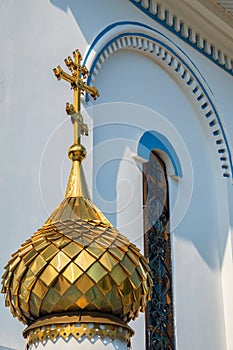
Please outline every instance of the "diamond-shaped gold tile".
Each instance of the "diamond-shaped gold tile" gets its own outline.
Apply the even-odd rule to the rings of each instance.
[[[103,255],[99,260],[100,263],[109,271],[111,271],[116,264],[118,264],[118,260],[115,258],[114,257],[110,252],[106,251]]]
[[[54,305],[50,303],[48,299],[47,298],[43,299],[43,301],[41,307],[41,311],[42,315],[50,314],[53,309]]]
[[[47,293],[48,289],[48,288],[42,281],[38,280],[37,281],[34,286],[32,290],[32,292],[36,295],[42,300],[46,293]]]
[[[20,297],[21,301],[28,302],[30,293],[30,289],[26,286],[27,285],[21,284],[19,294],[19,299]]]
[[[86,271],[87,275],[92,278],[95,282],[96,283],[98,283],[107,273],[106,269],[103,268],[101,264],[97,261]]]
[[[127,256],[126,254],[120,263],[121,267],[125,268],[124,269],[129,275],[132,274],[135,269],[135,264],[133,264],[133,263]]]
[[[20,280],[26,269],[26,265],[24,263],[22,259],[21,261],[14,272],[14,278],[17,278],[15,279]]]
[[[75,284],[80,291],[84,294],[91,288],[93,287],[94,283],[89,277],[84,274],[84,275],[81,276]]]
[[[129,249],[127,253],[127,256],[137,265],[139,261],[138,256],[133,253],[130,248],[129,246]]]
[[[123,257],[125,253],[118,249],[120,248],[116,247],[118,246],[112,245],[108,248],[108,250],[117,260],[118,258],[118,261],[122,260]]]
[[[123,281],[127,278],[127,274],[120,265],[116,265],[110,273],[110,275],[115,282],[118,286],[122,284]]]
[[[57,247],[56,247],[52,244],[51,243],[48,247],[43,250],[40,254],[43,258],[44,260],[48,261],[52,259],[54,257],[58,250]]]
[[[112,307],[114,314],[117,311],[121,311],[123,306],[123,301],[121,297],[119,295],[118,291],[114,288],[112,288],[112,290],[107,296],[107,298]]]
[[[83,250],[78,256],[75,260],[75,263],[85,271],[90,267],[95,260],[95,258],[89,253],[85,250]]]
[[[42,257],[41,255],[38,255],[36,259],[34,259],[34,262],[33,260],[30,266],[30,270],[36,275],[38,275],[40,272],[44,267],[47,263]]]
[[[30,269],[28,269],[26,274],[23,279],[23,284],[27,289],[31,288],[31,287],[37,279],[36,277]],[[21,284],[22,286],[22,283]]]
[[[51,266],[49,264],[45,269],[40,276],[40,278],[45,284],[49,286],[54,280],[58,275],[57,271]]]
[[[64,295],[65,297],[73,303],[75,303],[82,295],[82,294],[76,287],[72,285],[66,292]]]
[[[33,248],[31,251],[26,254],[23,258],[25,265],[27,265],[34,259],[37,254],[38,256],[38,252]]]
[[[102,279],[102,280],[97,283],[97,285],[101,291],[102,291],[104,295],[106,295],[112,290],[114,282],[113,281],[109,275],[108,275],[106,276]]]
[[[70,261],[70,258],[65,254],[61,251],[59,251],[54,257],[50,263],[51,267],[52,266],[59,272],[65,268]]]
[[[57,292],[61,294],[59,295],[64,295],[64,294],[70,286],[70,284],[66,278],[62,275],[59,275],[54,285],[53,286],[54,290],[55,288]]]
[[[41,303],[41,298],[36,295],[32,292],[30,296],[30,312],[31,312],[33,316],[37,317],[38,313],[40,309]]]
[[[89,303],[94,305],[96,310],[102,310],[105,306],[107,302],[107,298],[101,293],[97,286],[94,286],[93,288],[89,290],[86,294],[86,296],[89,301]]]
[[[61,250],[65,253],[65,254],[71,258],[73,258],[83,249],[80,246],[73,242],[70,243]]]
[[[61,299],[61,295],[53,288],[50,288],[46,296],[46,300],[49,301],[50,304],[53,305],[59,304],[59,300]]]
[[[88,304],[89,306],[89,301],[88,301],[86,296],[84,294],[83,296],[79,298],[79,299],[76,303],[78,307],[81,307],[79,308],[84,309]]]
[[[57,309],[56,310],[57,312],[61,312],[65,310],[68,310],[70,306],[70,300],[63,296],[59,301],[59,303],[55,305],[54,306],[53,310]]]
[[[24,314],[26,314],[26,316],[30,318],[29,308],[29,304],[27,299],[26,301],[20,294],[19,299],[20,299],[19,301],[20,309],[24,310]]]
[[[94,257],[98,259],[104,252],[104,251],[103,247],[95,242],[92,242],[87,248],[86,246],[86,251],[87,251],[93,255]]]
[[[124,296],[126,296],[131,293],[132,293],[132,287],[131,283],[130,283],[128,278],[126,279],[125,279],[123,283],[119,286],[119,288],[122,292]]]
[[[138,288],[141,283],[140,280],[139,276],[136,271],[136,269],[131,276],[129,278],[130,282],[133,287],[134,288]]]
[[[83,272],[75,263],[71,262],[63,273],[63,275],[71,284],[75,282],[83,273]]]

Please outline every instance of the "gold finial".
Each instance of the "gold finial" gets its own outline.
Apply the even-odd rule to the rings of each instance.
[[[80,134],[88,135],[88,129],[87,124],[83,124],[83,119],[81,115],[81,103],[80,105],[81,95],[85,91],[95,100],[99,95],[97,88],[88,86],[85,80],[89,74],[89,72],[86,66],[81,66],[82,57],[79,50],[73,51],[73,59],[69,56],[64,60],[66,65],[70,71],[71,75],[64,72],[60,65],[53,69],[54,73],[58,80],[63,79],[71,84],[71,87],[74,91],[74,105],[67,103],[66,108],[67,114],[71,115],[71,119],[74,126],[74,145],[80,144]]]

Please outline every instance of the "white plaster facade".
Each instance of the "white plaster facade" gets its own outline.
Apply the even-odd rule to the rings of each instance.
[[[164,159],[169,171],[169,181],[171,216],[174,307],[177,350],[231,350],[233,346],[232,320],[233,300],[232,234],[233,212],[232,171],[231,167],[232,141],[232,102],[233,82],[230,70],[223,69],[160,23],[152,19],[127,0],[77,0],[6,1],[0,0],[1,22],[0,81],[1,205],[1,244],[0,265],[2,271],[11,254],[34,232],[41,226],[52,211],[62,199],[70,165],[66,152],[72,141],[72,129],[64,111],[65,103],[72,100],[72,94],[64,82],[57,83],[51,70],[77,47],[87,59],[87,66],[95,68],[92,81],[99,89],[101,96],[95,103],[83,103],[83,115],[90,128],[90,136],[82,140],[89,152],[84,167],[94,202],[102,209],[117,228],[142,249],[143,222],[141,165],[144,160],[138,156],[138,143],[145,131],[154,130],[165,136],[172,145],[181,165],[182,177],[176,176],[170,160],[164,154]],[[3,297],[0,302],[0,345],[21,350],[24,346],[24,340],[21,335],[24,326],[12,318],[9,310],[5,309]],[[132,349],[137,350],[144,349],[144,318],[142,314],[131,326],[137,332],[132,340]],[[233,53],[232,41],[221,33],[216,38],[216,47],[223,45],[225,58],[229,66]],[[176,8],[187,21],[190,17],[192,9],[187,10],[187,1],[179,0]],[[208,32],[200,20],[200,27],[196,28],[204,37]],[[194,7],[202,6],[208,1],[193,1]],[[230,24],[226,20],[224,29],[230,34]],[[207,13],[209,17],[209,22],[213,21],[210,9]],[[224,149],[225,160],[221,160],[222,156],[220,149]],[[96,37],[90,55],[88,50]],[[122,23],[112,28],[107,28],[117,22]],[[102,48],[109,44],[108,48],[102,52]],[[101,53],[98,62],[93,61]],[[211,109],[211,116],[205,117]],[[121,35],[120,41],[114,38]],[[104,30],[103,36],[97,36]]]

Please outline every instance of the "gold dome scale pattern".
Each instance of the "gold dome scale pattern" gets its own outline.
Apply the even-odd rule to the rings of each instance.
[[[4,276],[3,291],[6,295],[6,305],[10,306],[12,314],[25,323],[30,324],[37,319],[50,314],[81,310],[98,311],[113,314],[126,321],[137,318],[139,311],[144,311],[149,293],[149,287],[152,283],[146,259],[141,255],[137,247],[131,243],[114,228],[88,222],[79,219],[53,222],[47,223],[22,245],[20,249],[14,254],[6,267],[6,272]]]
[[[90,200],[81,164],[86,154],[86,150],[80,143],[80,128],[83,124],[80,112],[80,102],[75,101],[76,108],[68,103],[67,112],[71,115],[74,126],[75,134],[74,144],[70,148],[68,154],[73,163],[67,187],[65,198],[40,229],[31,236],[12,256],[5,268],[6,270],[2,278],[2,291],[5,295],[5,304],[10,307],[12,314],[25,324],[30,325],[42,318],[53,315],[62,315],[71,313],[90,312],[98,312],[116,316],[124,322],[128,322],[137,317],[140,311],[144,311],[151,292],[152,284],[151,272],[147,261],[137,247],[115,229],[101,211]],[[80,98],[80,91],[84,88],[79,81],[81,73],[70,78],[72,88],[78,90],[79,94],[74,96]],[[97,95],[98,89],[87,87],[88,92]],[[80,57],[78,52],[74,52],[75,59],[79,62]],[[70,76],[66,72],[66,81]],[[77,63],[76,68],[82,69]],[[58,74],[62,74],[61,67]],[[88,127],[85,125],[85,134]]]

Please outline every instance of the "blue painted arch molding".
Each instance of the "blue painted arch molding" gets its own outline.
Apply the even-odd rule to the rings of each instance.
[[[172,163],[176,177],[182,177],[182,170],[180,161],[172,145],[166,137],[160,133],[156,131],[152,130],[149,131],[146,131],[141,137],[138,144],[138,152],[137,152],[139,156],[147,160],[149,160],[150,155],[151,151],[155,150],[159,150],[165,152],[170,159]]]
[[[200,112],[200,116],[204,118],[205,122],[210,130],[214,143],[222,174],[225,177],[233,177],[233,168],[230,143],[227,138],[213,95],[205,79],[196,65],[188,55],[169,38],[163,33],[142,23],[127,21],[114,23],[108,26],[96,36],[89,48],[85,57],[84,63],[88,68],[90,72],[87,83],[91,85],[94,83],[95,77],[105,60],[113,53],[121,49],[126,49],[138,50],[151,56],[161,64],[169,68],[170,72],[175,78],[180,80],[191,92]],[[86,102],[88,102],[88,95],[86,95]]]

